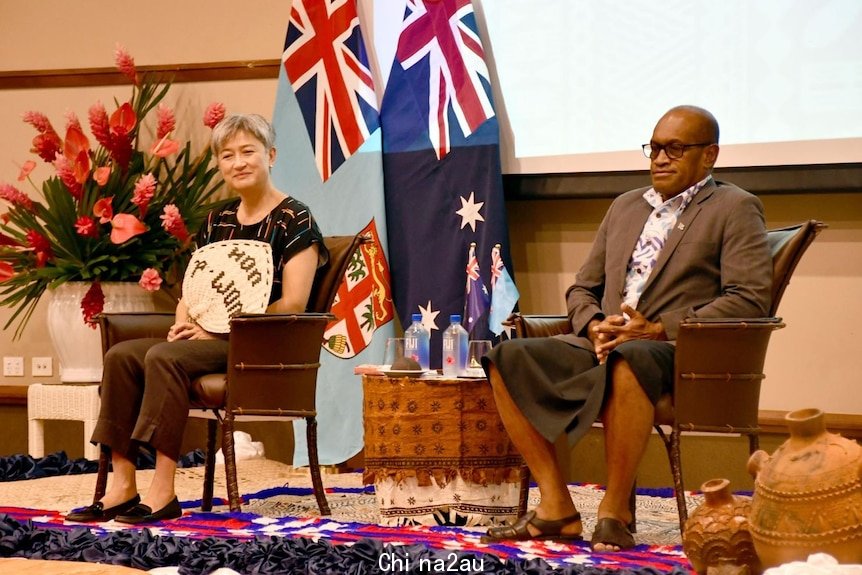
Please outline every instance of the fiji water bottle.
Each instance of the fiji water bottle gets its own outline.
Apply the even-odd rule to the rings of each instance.
[[[457,314],[450,315],[450,326],[444,331],[443,336],[442,361],[443,361],[443,375],[450,377],[457,377],[465,374],[467,357],[468,341],[468,333],[461,324],[461,316]]]
[[[405,341],[405,356],[413,359],[418,362],[422,370],[429,370],[430,333],[422,323],[422,315],[418,313],[412,315],[412,323],[404,333]]]

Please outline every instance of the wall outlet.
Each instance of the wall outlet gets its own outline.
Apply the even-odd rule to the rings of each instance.
[[[44,376],[49,377],[53,375],[52,357],[33,357],[31,361],[31,376]]]
[[[3,376],[24,377],[24,358],[19,356],[5,356],[3,359]]]

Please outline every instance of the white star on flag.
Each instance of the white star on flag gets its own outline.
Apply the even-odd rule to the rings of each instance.
[[[435,311],[432,311],[432,304],[429,299],[427,306],[428,307],[418,306],[422,316],[422,323],[426,329],[428,329],[430,334],[432,330],[439,330],[436,324],[436,319],[440,312],[439,310]]]
[[[469,225],[474,233],[476,229],[476,221],[484,221],[484,217],[479,212],[485,202],[475,202],[474,194],[471,190],[469,198],[460,197],[462,208],[455,212],[462,217],[460,229],[462,229],[467,225]]]

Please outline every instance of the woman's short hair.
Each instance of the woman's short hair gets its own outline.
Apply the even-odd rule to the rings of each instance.
[[[221,120],[213,129],[211,141],[211,150],[215,156],[227,143],[231,139],[240,132],[245,132],[264,144],[266,150],[273,149],[275,141],[275,131],[271,124],[263,116],[256,114],[232,114]]]

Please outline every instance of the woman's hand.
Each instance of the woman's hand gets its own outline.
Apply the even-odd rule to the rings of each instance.
[[[217,336],[205,330],[195,323],[186,321],[182,322],[178,322],[172,325],[168,333],[167,340],[169,342],[186,339],[196,339],[200,340],[207,339],[217,339]]]

